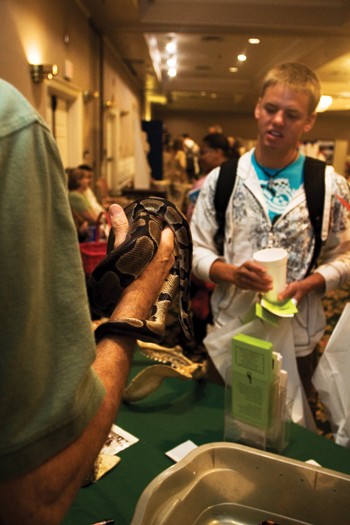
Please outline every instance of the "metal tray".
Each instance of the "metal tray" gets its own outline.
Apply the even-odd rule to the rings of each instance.
[[[198,447],[177,464],[164,471],[149,484],[142,494],[136,507],[131,525],[203,525],[258,525],[264,521],[272,520],[279,525],[328,525],[336,523],[344,524],[349,522],[350,476],[295,460],[288,459],[271,453],[232,443],[214,443]]]

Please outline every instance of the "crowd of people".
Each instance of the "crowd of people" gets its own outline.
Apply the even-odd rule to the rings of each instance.
[[[88,474],[116,417],[131,364],[136,341],[133,337],[105,333],[99,343],[95,344],[78,242],[96,220],[101,208],[90,191],[91,169],[83,165],[65,172],[56,144],[43,120],[18,91],[0,79],[0,223],[2,246],[0,293],[2,353],[0,456],[0,522],[9,525],[42,523],[53,525],[60,523]],[[331,191],[328,234],[315,267],[310,269],[315,243],[315,234],[308,212],[303,182],[305,158],[298,147],[302,134],[311,130],[316,120],[315,109],[320,96],[320,83],[314,72],[304,65],[291,63],[272,68],[264,79],[254,113],[257,124],[257,146],[243,154],[218,127],[208,130],[199,146],[186,134],[174,148],[177,166],[174,172],[179,181],[193,184],[188,200],[194,252],[193,272],[199,282],[212,284],[207,290],[207,317],[198,312],[201,321],[211,322],[217,333],[233,318],[244,316],[260,294],[272,289],[272,278],[252,257],[256,250],[271,246],[280,246],[288,250],[288,284],[278,297],[282,301],[292,298],[298,303],[298,313],[292,321],[295,353],[305,388],[310,386],[314,347],[323,334],[324,320],[321,298],[325,292],[340,287],[350,279],[350,226],[348,213],[334,194],[350,202],[349,187],[344,177],[327,168],[331,183],[326,188]],[[165,228],[157,255],[142,276],[125,289],[110,319],[147,318],[173,263],[174,240],[171,230]],[[236,181],[226,212],[223,255],[219,252],[215,240],[218,224],[213,201],[221,164],[234,155],[239,156]],[[125,240],[128,224],[123,209],[114,203],[109,211],[116,247]],[[198,343],[203,345],[203,325],[198,331]]]

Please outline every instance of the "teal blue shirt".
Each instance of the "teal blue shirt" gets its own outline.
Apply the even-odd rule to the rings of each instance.
[[[286,167],[281,169],[272,169],[261,166],[256,160],[255,155],[252,156],[252,163],[259,179],[260,183],[267,205],[270,219],[273,221],[284,212],[285,208],[303,183],[303,171],[305,156],[299,152],[298,158]]]

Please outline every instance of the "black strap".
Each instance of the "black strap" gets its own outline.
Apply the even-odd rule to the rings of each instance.
[[[325,196],[325,171],[326,165],[324,162],[314,158],[306,157],[304,165],[304,186],[309,214],[315,235],[315,244],[313,256],[307,273],[309,274],[315,266],[322,246],[322,240],[321,236],[323,215]]]
[[[216,216],[218,225],[218,229],[214,237],[214,239],[219,255],[223,255],[223,251],[225,232],[225,215],[229,199],[232,193],[232,192],[236,178],[238,159],[229,159],[222,164],[220,169],[214,197],[214,204],[216,212]]]
[[[306,200],[310,218],[315,234],[315,244],[313,256],[307,273],[309,274],[315,266],[322,246],[321,234],[325,195],[325,172],[326,164],[320,160],[306,156],[304,166],[304,187],[306,196]],[[214,238],[219,255],[223,255],[223,251],[225,232],[225,217],[227,205],[233,189],[236,178],[238,159],[230,159],[222,164],[220,170],[214,197],[214,203],[218,225],[218,229]]]

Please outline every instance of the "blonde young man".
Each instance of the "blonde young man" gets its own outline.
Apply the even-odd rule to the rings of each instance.
[[[294,298],[297,302],[299,311],[293,320],[293,331],[295,352],[305,389],[309,391],[312,368],[308,367],[315,346],[322,336],[325,324],[325,319],[321,299],[325,292],[342,286],[350,278],[350,234],[348,213],[334,195],[337,194],[349,201],[349,189],[345,178],[335,173],[331,167],[326,168],[331,177],[331,204],[328,237],[321,251],[317,267],[312,273],[308,273],[313,253],[315,238],[308,211],[303,182],[303,172],[305,157],[297,148],[301,137],[313,128],[316,118],[315,110],[320,97],[320,83],[314,72],[304,65],[296,63],[287,63],[273,68],[264,79],[254,113],[258,128],[257,147],[243,155],[238,162],[236,183],[226,210],[224,256],[219,256],[213,239],[218,227],[213,201],[219,170],[215,169],[209,174],[198,199],[191,223],[194,247],[193,271],[197,277],[217,283],[212,296],[212,308],[215,327],[219,329],[231,320],[238,317],[242,320],[260,294],[271,289],[271,278],[260,265],[252,261],[252,255],[257,250],[272,246],[284,247],[289,253],[288,263],[287,286],[278,299]]]

